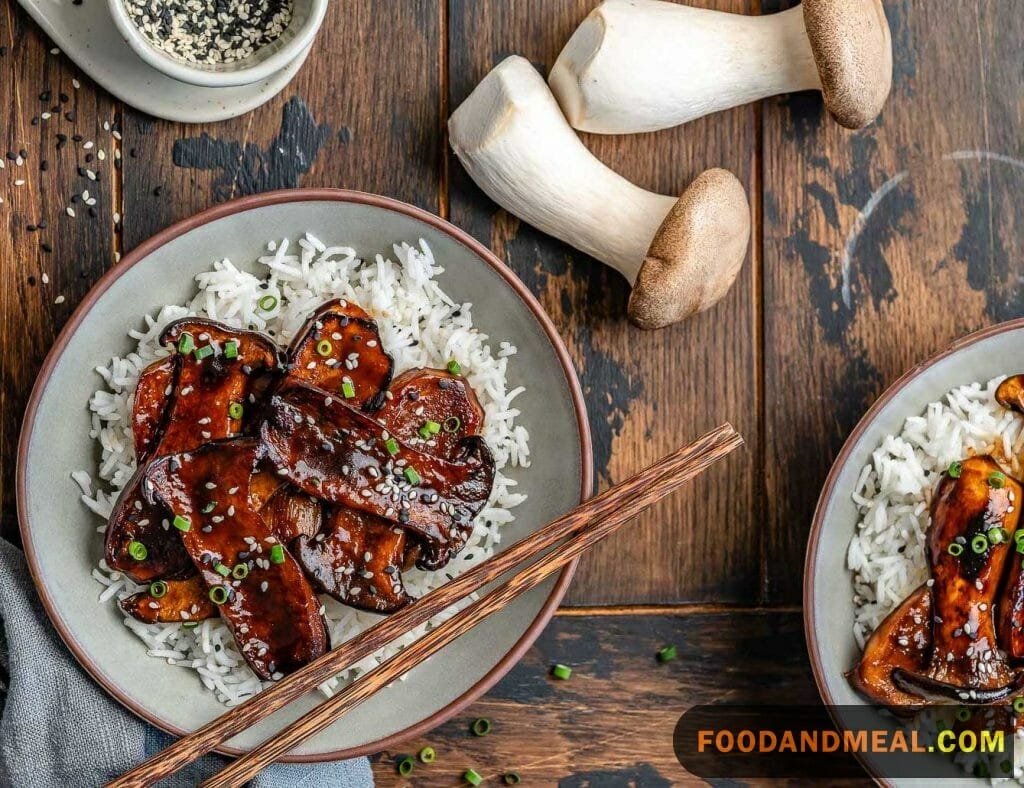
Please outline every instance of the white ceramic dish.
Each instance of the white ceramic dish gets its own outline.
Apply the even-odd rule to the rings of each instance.
[[[275,192],[226,203],[169,228],[131,253],[101,279],[75,312],[44,364],[27,411],[19,449],[18,509],[26,555],[44,606],[65,642],[89,673],[124,706],[175,735],[190,732],[226,710],[192,673],[147,656],[146,649],[111,606],[96,603],[102,588],[89,574],[103,552],[94,516],[82,504],[72,471],[95,466],[96,452],[86,405],[99,380],[94,369],[131,345],[125,333],[164,304],[181,302],[194,294],[194,275],[224,256],[250,271],[270,238],[295,238],[309,230],[325,240],[342,240],[370,259],[400,241],[425,238],[445,271],[438,281],[453,298],[475,304],[476,325],[495,344],[506,338],[520,349],[509,368],[510,381],[527,388],[515,401],[531,437],[531,466],[514,470],[519,490],[530,497],[515,510],[517,520],[504,527],[499,551],[575,506],[592,488],[590,438],[582,395],[569,358],[551,322],[520,280],[484,247],[448,223],[410,206],[372,195],[323,189]],[[499,679],[528,648],[558,604],[572,574],[572,566],[498,612],[408,675],[296,749],[296,758],[322,760],[377,752],[437,725],[459,711]],[[306,697],[228,743],[227,752],[247,750],[312,708],[320,698]]]
[[[322,24],[329,0],[294,0],[292,22],[282,36],[272,44],[262,48],[247,59],[214,66],[191,64],[174,57],[152,45],[131,19],[122,0],[108,0],[108,6],[112,17],[125,42],[144,61],[155,69],[178,81],[206,88],[240,87],[268,79],[286,67],[311,45]]]
[[[804,581],[804,622],[810,660],[822,699],[829,706],[866,706],[865,701],[849,684],[843,674],[854,666],[861,655],[853,635],[852,582],[846,564],[847,549],[859,517],[851,496],[862,468],[870,461],[870,455],[888,434],[899,434],[907,417],[921,414],[930,402],[941,400],[950,389],[974,382],[985,382],[999,375],[1017,372],[1024,363],[1024,320],[1015,320],[975,332],[905,374],[883,393],[854,430],[841,451],[826,482],[813,521],[806,559]],[[935,779],[890,779],[878,774],[877,765],[869,756],[861,761],[877,781],[891,786],[934,786]],[[988,781],[969,777],[956,765],[945,759],[946,771],[943,775],[964,785],[988,786]]]
[[[234,88],[202,88],[175,80],[143,62],[128,45],[118,31],[106,2],[92,0],[76,6],[68,0],[19,0],[19,2],[60,49],[87,75],[112,94],[128,104],[153,116],[185,123],[215,122],[244,114],[262,105],[278,94],[292,79],[304,63],[309,51],[309,46],[281,70],[258,82]]]

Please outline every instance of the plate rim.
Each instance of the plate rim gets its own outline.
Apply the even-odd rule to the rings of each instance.
[[[1024,316],[1002,322],[970,332],[909,369],[888,386],[861,418],[844,442],[832,465],[824,483],[813,514],[805,557],[802,587],[803,623],[806,646],[814,680],[819,694],[835,724],[843,730],[841,719],[833,711],[836,702],[829,689],[820,656],[820,646],[816,631],[817,618],[815,608],[814,573],[826,511],[834,496],[839,477],[857,444],[882,410],[908,385],[934,366],[968,347],[995,336],[1024,328]],[[889,787],[897,785],[892,779],[880,775],[867,754],[856,752],[854,756],[877,784]]]
[[[169,724],[143,708],[105,676],[65,626],[41,577],[33,543],[28,537],[30,530],[27,508],[27,457],[39,405],[68,341],[104,293],[131,268],[167,243],[203,225],[250,210],[289,203],[319,201],[361,204],[396,212],[427,224],[468,249],[500,275],[531,312],[550,343],[564,374],[576,418],[581,450],[580,503],[592,496],[594,479],[592,439],[583,392],[569,353],[553,322],[522,280],[489,249],[459,227],[419,207],[388,197],[360,191],[321,187],[277,190],[238,198],[202,211],[172,224],[143,242],[103,274],[78,305],[48,351],[34,384],[24,415],[17,448],[15,489],[20,537],[32,579],[49,620],[78,663],[112,698],[141,719],[178,738],[191,732]],[[390,735],[354,747],[326,752],[283,756],[278,762],[318,762],[354,758],[380,752],[443,724],[480,697],[514,667],[544,629],[567,590],[579,561],[574,561],[563,569],[545,602],[522,636],[481,679],[458,697],[424,719]],[[235,757],[250,751],[246,748],[220,746],[213,751]]]

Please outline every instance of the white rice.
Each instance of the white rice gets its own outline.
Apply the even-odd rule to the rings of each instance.
[[[426,243],[394,245],[394,260],[378,255],[372,263],[363,262],[349,246],[327,245],[308,233],[293,244],[287,239],[267,244],[267,254],[257,260],[266,272],[262,278],[237,268],[226,259],[196,277],[198,292],[189,305],[167,305],[154,316],[145,316],[145,330],[128,332],[138,346],[125,357],[115,357],[97,369],[105,384],[90,397],[91,435],[100,446],[100,459],[95,474],[77,470],[71,477],[82,490],[82,501],[105,522],[96,528],[101,534],[120,490],[136,470],[130,416],[135,385],[142,368],[169,352],[157,344],[165,325],[184,316],[204,316],[230,325],[264,331],[284,346],[302,326],[310,313],[328,299],[343,298],[360,305],[377,319],[383,347],[395,358],[395,375],[414,367],[443,368],[452,358],[460,363],[485,412],[483,434],[494,455],[497,473],[491,499],[475,521],[475,530],[461,553],[439,572],[407,571],[403,575],[407,591],[417,598],[491,556],[501,540],[500,527],[514,520],[512,509],[526,500],[504,469],[529,466],[528,431],[516,422],[521,412],[512,403],[524,388],[508,388],[507,367],[517,348],[503,340],[494,353],[486,336],[473,327],[471,303],[456,304],[434,280],[442,271]],[[126,616],[117,608],[125,623],[145,644],[149,655],[195,672],[202,684],[226,705],[236,705],[261,690],[263,686],[241,656],[227,627],[220,619],[208,620],[188,631],[179,624],[146,624]],[[326,596],[321,597],[334,646],[380,621],[379,615],[346,607]],[[325,695],[385,660],[457,611],[456,606],[320,687]],[[101,563],[91,574],[103,588],[98,601],[111,605],[143,588]],[[259,309],[257,301],[269,294],[279,298],[279,304],[270,314]]]
[[[1011,476],[1022,477],[1019,458],[1024,450],[1024,418],[998,404],[994,394],[1005,375],[982,384],[973,383],[950,390],[941,401],[930,403],[923,414],[907,418],[899,435],[888,435],[872,454],[871,461],[862,470],[852,496],[859,514],[856,532],[848,547],[847,564],[853,575],[854,635],[860,649],[886,616],[929,577],[925,548],[931,498],[936,484],[951,463],[973,455],[991,454]],[[955,759],[969,773],[983,760],[994,778],[1003,774],[1000,763],[991,762],[981,753],[959,753]],[[938,719],[953,723],[953,708],[926,710],[917,720],[925,731],[933,730]],[[1024,755],[1016,745],[1011,776],[1019,780],[1024,774]]]

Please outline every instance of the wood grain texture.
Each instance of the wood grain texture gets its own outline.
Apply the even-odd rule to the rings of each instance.
[[[481,701],[436,731],[375,759],[374,770],[378,786],[458,786],[463,770],[472,767],[487,779],[486,785],[498,785],[505,770],[517,771],[529,786],[640,786],[644,788],[699,783],[678,764],[672,750],[672,731],[682,711],[697,703],[814,703],[817,699],[806,658],[798,612],[738,611],[690,614],[681,610],[677,615],[621,616],[557,616],[521,662]],[[415,754],[426,745],[438,751],[434,765],[418,764],[410,780],[398,776],[394,765],[401,755]],[[661,665],[654,659],[659,648],[674,643],[680,652],[678,661]],[[468,727],[479,716],[492,720],[492,733],[483,738],[473,736]],[[574,668],[569,681],[553,680],[549,669],[557,662]]]
[[[3,536],[17,540],[14,489],[15,452],[27,399],[42,361],[77,302],[112,262],[117,243],[111,219],[119,196],[112,155],[118,143],[102,125],[117,121],[118,106],[107,95],[92,88],[65,56],[51,53],[52,44],[14,0],[0,0],[0,96],[0,155],[5,166],[0,171],[0,276],[0,412],[0,507]],[[64,209],[86,189],[97,203],[91,208],[80,202],[73,205],[77,217],[69,217]],[[6,155],[28,153],[22,167]],[[58,149],[57,133],[67,136],[67,143]],[[98,174],[95,182],[84,175],[85,167]],[[101,149],[108,158],[104,162],[96,158]],[[74,88],[74,79],[81,79],[81,89]]]
[[[765,354],[765,427],[767,499],[764,531],[768,535],[766,601],[798,603],[807,530],[822,482],[845,437],[880,392],[904,371],[973,329],[1024,314],[1024,210],[1018,198],[1024,183],[1020,126],[1022,78],[1017,51],[1024,25],[1005,3],[891,0],[884,3],[894,36],[895,86],[881,120],[862,132],[848,133],[825,116],[816,93],[766,101],[764,113]]]
[[[385,194],[437,213],[439,206],[441,159],[440,87],[441,15],[437,0],[348,0],[330,3],[322,34],[302,70],[277,98],[243,117],[215,124],[187,125],[156,121],[132,110],[126,110],[125,149],[131,157],[125,170],[125,239],[128,250],[166,226],[212,205],[239,196],[302,185],[345,188]]]
[[[619,535],[584,558],[567,600],[572,604],[667,603],[690,600],[753,601],[759,592],[761,518],[753,502],[760,497],[758,418],[759,256],[747,261],[733,290],[720,305],[686,323],[656,332],[642,332],[626,323],[627,284],[618,274],[511,217],[484,196],[451,157],[451,219],[488,245],[528,284],[553,319],[574,358],[586,396],[595,447],[595,465],[601,487],[634,473],[674,446],[728,418],[749,441],[746,451],[727,460],[724,473],[702,481],[646,515],[628,535]],[[450,105],[454,109],[492,67],[512,53],[524,55],[546,74],[568,36],[595,3],[586,0],[522,0],[514,3],[456,0],[450,3],[449,36]],[[620,137],[585,136],[585,143],[606,163],[645,188],[677,195],[704,169],[717,165],[734,171],[752,194],[757,190],[755,160],[755,107],[745,107],[663,133]],[[722,10],[750,12],[752,4],[741,0],[712,3]]]

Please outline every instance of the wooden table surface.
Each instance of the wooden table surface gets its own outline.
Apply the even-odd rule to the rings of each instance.
[[[1024,314],[1022,110],[1020,43],[1024,27],[1017,0],[885,0],[895,48],[895,86],[883,117],[866,131],[848,133],[826,117],[817,93],[771,99],[656,134],[585,139],[599,158],[645,187],[674,195],[706,167],[721,166],[735,171],[750,193],[754,223],[751,254],[734,288],[718,307],[680,326],[645,334],[625,322],[627,284],[617,275],[501,211],[472,184],[446,146],[445,119],[489,69],[510,53],[523,54],[545,72],[592,0],[334,0],[313,55],[283,94],[248,116],[207,126],[187,126],[148,118],[97,88],[49,43],[13,0],[0,0],[0,153],[28,151],[27,164],[0,169],[0,371],[0,503],[6,536],[17,531],[13,483],[15,446],[28,393],[46,351],[79,300],[117,257],[170,223],[232,197],[288,186],[335,186],[386,194],[447,217],[493,248],[532,289],[553,318],[573,356],[586,394],[600,487],[621,479],[726,418],[746,436],[748,448],[584,559],[563,609],[518,668],[470,710],[402,752],[430,743],[440,754],[435,766],[416,770],[419,785],[454,784],[471,764],[494,785],[504,769],[515,768],[529,784],[574,786],[666,785],[689,780],[672,756],[671,732],[680,711],[699,700],[817,697],[806,660],[800,616],[802,568],[808,526],[821,483],[844,438],[872,401],[897,375],[970,330]],[[705,0],[702,5],[740,13],[774,12],[789,4],[775,0]],[[92,211],[79,203],[74,219],[63,212],[71,195],[87,188],[96,201]],[[467,735],[468,720],[490,716],[495,731],[484,740]],[[399,784],[390,752],[375,765],[381,785]],[[556,684],[545,674],[555,660],[575,666],[572,681]],[[653,653],[669,642],[679,646],[680,660],[658,667]],[[60,108],[49,120],[33,121],[52,105]],[[72,138],[58,150],[58,132]]]

